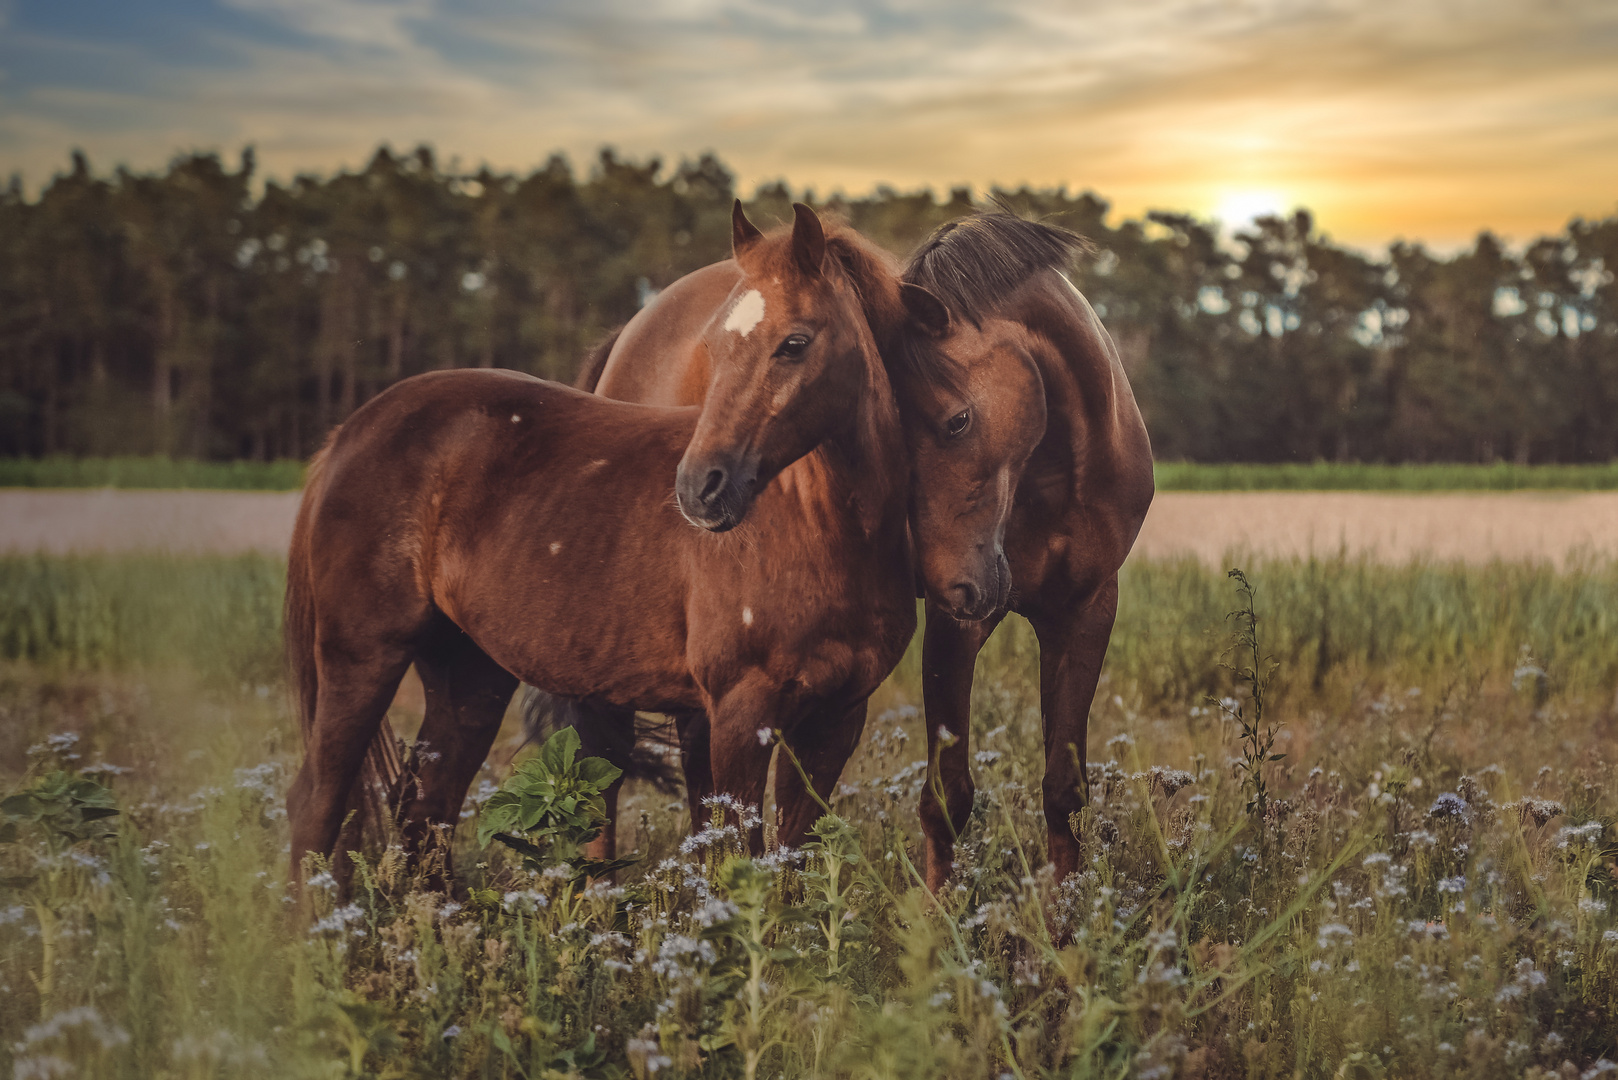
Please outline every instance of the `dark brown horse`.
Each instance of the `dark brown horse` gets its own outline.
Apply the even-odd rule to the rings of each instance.
[[[979,508],[1011,506],[1003,547],[1014,589],[1010,607],[1029,618],[1039,636],[1046,756],[1044,795],[1051,858],[1063,877],[1076,867],[1078,847],[1068,819],[1083,805],[1088,713],[1116,610],[1116,574],[1143,521],[1153,493],[1150,449],[1144,427],[1112,341],[1088,304],[1061,273],[1083,245],[1072,233],[1001,213],[987,213],[946,225],[912,257],[903,277],[943,300],[948,314],[931,316],[926,340],[917,340],[915,324],[887,316],[883,305],[866,297],[867,316],[886,354],[930,347],[952,358],[961,378],[944,388],[922,385],[915,394],[944,419],[943,426],[913,425],[912,453],[920,466],[947,469],[939,454],[955,455],[955,479],[979,493]],[[962,593],[929,574],[924,659],[929,758],[937,764],[948,810],[926,793],[920,806],[930,885],[937,889],[949,876],[954,839],[973,804],[969,743],[969,706],[975,656],[1008,609],[1004,592],[985,601]],[[701,403],[709,381],[700,330],[723,304],[741,270],[729,260],[697,271],[668,286],[582,373],[579,385],[609,397],[668,405]],[[851,251],[870,247],[845,230],[838,241]],[[948,748],[937,747],[940,724],[956,737]]]
[[[764,238],[737,214],[735,249],[741,275],[703,341],[714,374],[707,408],[671,410],[616,403],[512,372],[441,372],[405,380],[357,410],[312,464],[289,556],[286,632],[305,735],[306,759],[289,795],[295,869],[307,852],[331,853],[361,765],[405,669],[415,663],[427,693],[422,738],[437,756],[402,809],[406,836],[418,844],[436,823],[453,822],[518,681],[611,709],[644,709],[703,719],[710,786],[758,805],[771,749],[757,738],[760,727],[779,728],[824,795],[848,753],[849,718],[897,661],[914,629],[908,456],[891,385],[844,264],[828,256],[820,223],[805,208],[791,233]],[[945,529],[919,538],[961,552],[961,567],[936,557],[946,576],[991,594],[1000,578],[983,579],[975,529],[1003,530],[1003,514],[981,524],[963,488]],[[799,785],[777,787],[782,840],[801,839],[816,810]],[[913,287],[910,302],[937,318],[938,302]]]
[[[1087,800],[1087,720],[1116,614],[1117,574],[1141,527],[1154,493],[1151,451],[1146,431],[1114,343],[1089,304],[1062,272],[1077,251],[1078,237],[1007,213],[986,213],[943,226],[909,259],[904,278],[937,294],[956,318],[978,324],[1004,319],[1022,326],[1042,379],[1047,427],[1020,480],[1007,529],[1006,548],[1015,587],[1011,609],[1028,618],[1039,639],[1046,770],[1042,786],[1050,855],[1059,880],[1076,869],[1081,851],[1070,820]],[[973,800],[969,747],[970,698],[975,657],[999,621],[999,615],[968,624],[929,604],[923,641],[924,693],[931,761],[937,761],[948,810],[925,797],[920,810],[928,845],[928,877],[936,888],[948,877],[953,832],[964,824]],[[940,725],[956,737],[950,746],[937,748]]]
[[[1023,465],[1044,431],[1044,405],[1040,378],[1022,326],[1002,319],[971,323],[953,318],[933,296],[901,281],[897,262],[849,228],[834,227],[827,232],[827,252],[856,284],[865,316],[896,383],[911,459],[921,481],[914,486],[912,514],[921,582],[931,604],[966,622],[1004,610],[1012,580],[1004,551],[1004,528]],[[712,322],[725,317],[745,267],[734,258],[687,275],[666,289],[586,363],[577,385],[617,399],[668,406],[709,404],[721,389],[705,339]],[[541,708],[554,708],[553,722],[573,724],[589,750],[625,767],[633,764],[634,715],[586,703],[549,701],[540,696]],[[694,816],[713,785],[701,766],[707,758],[703,717],[679,717],[686,785]],[[866,720],[864,706],[850,710],[841,744],[851,753]],[[778,761],[775,780],[778,791],[796,784],[795,770]],[[614,839],[608,834],[597,851],[610,856]]]

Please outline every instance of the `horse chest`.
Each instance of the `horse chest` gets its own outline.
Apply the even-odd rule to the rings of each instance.
[[[692,675],[712,694],[752,673],[761,673],[791,694],[805,698],[860,696],[875,688],[898,661],[915,627],[915,607],[906,589],[836,589],[830,595],[822,591],[812,596],[785,590],[704,605],[702,617],[691,624]]]

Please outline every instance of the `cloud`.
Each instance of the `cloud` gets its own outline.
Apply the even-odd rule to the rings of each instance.
[[[732,0],[557,0],[538,7],[512,0],[161,0],[156,11],[187,4],[184,56],[132,32],[109,38],[19,9],[0,49],[0,152],[38,181],[78,143],[97,157],[155,166],[177,148],[255,142],[271,173],[360,164],[378,142],[428,142],[467,161],[526,168],[557,147],[583,160],[604,142],[637,154],[718,151],[750,182],[782,176],[817,188],[1024,181],[1095,188],[1131,212],[1155,205],[1207,212],[1234,187],[1264,188],[1316,207],[1333,232],[1367,244],[1400,233],[1453,242],[1488,224],[1519,234],[1556,227],[1572,212],[1611,213],[1618,165],[1618,10],[1596,0],[1571,0],[1547,10],[1513,3],[1410,0],[1395,6],[1309,0],[1104,0],[1098,3]]]
[[[402,3],[391,0],[222,0],[225,7],[277,22],[311,39],[333,41],[379,50],[411,51],[414,40],[407,24],[413,20],[425,20],[433,15],[433,6],[426,0],[408,0]]]

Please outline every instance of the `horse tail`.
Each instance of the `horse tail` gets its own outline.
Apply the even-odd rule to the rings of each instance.
[[[288,684],[294,695],[301,736],[307,749],[315,721],[319,687],[318,667],[316,661],[316,614],[310,534],[314,509],[323,493],[327,460],[338,430],[334,429],[324,445],[310,460],[289,550],[283,613],[285,667]],[[350,827],[357,827],[366,845],[382,846],[386,841],[384,825],[392,816],[391,802],[403,771],[400,742],[385,716],[364,758],[358,792],[349,807],[356,812]]]
[[[591,392],[595,391],[614,345],[622,333],[624,326],[619,326],[587,353],[573,384],[575,388]]]
[[[300,731],[306,743],[312,730],[318,696],[318,673],[315,658],[315,608],[309,535],[312,527],[313,508],[324,488],[324,474],[331,443],[329,439],[310,460],[289,549],[283,613],[284,641],[284,661],[288,684],[294,695]]]
[[[631,709],[556,696],[524,683],[519,705],[526,739],[539,743],[562,728],[571,727],[579,734],[581,755],[602,757],[623,770],[624,780],[646,780],[667,793],[678,790],[683,781],[675,750],[677,743],[667,722],[643,720]]]

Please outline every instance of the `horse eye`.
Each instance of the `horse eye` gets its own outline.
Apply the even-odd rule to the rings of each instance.
[[[810,338],[803,334],[791,334],[780,345],[776,351],[776,355],[784,359],[793,360],[800,359],[810,343]]]
[[[971,417],[969,410],[964,410],[949,419],[946,425],[946,432],[950,438],[957,438],[964,434],[970,425]]]

